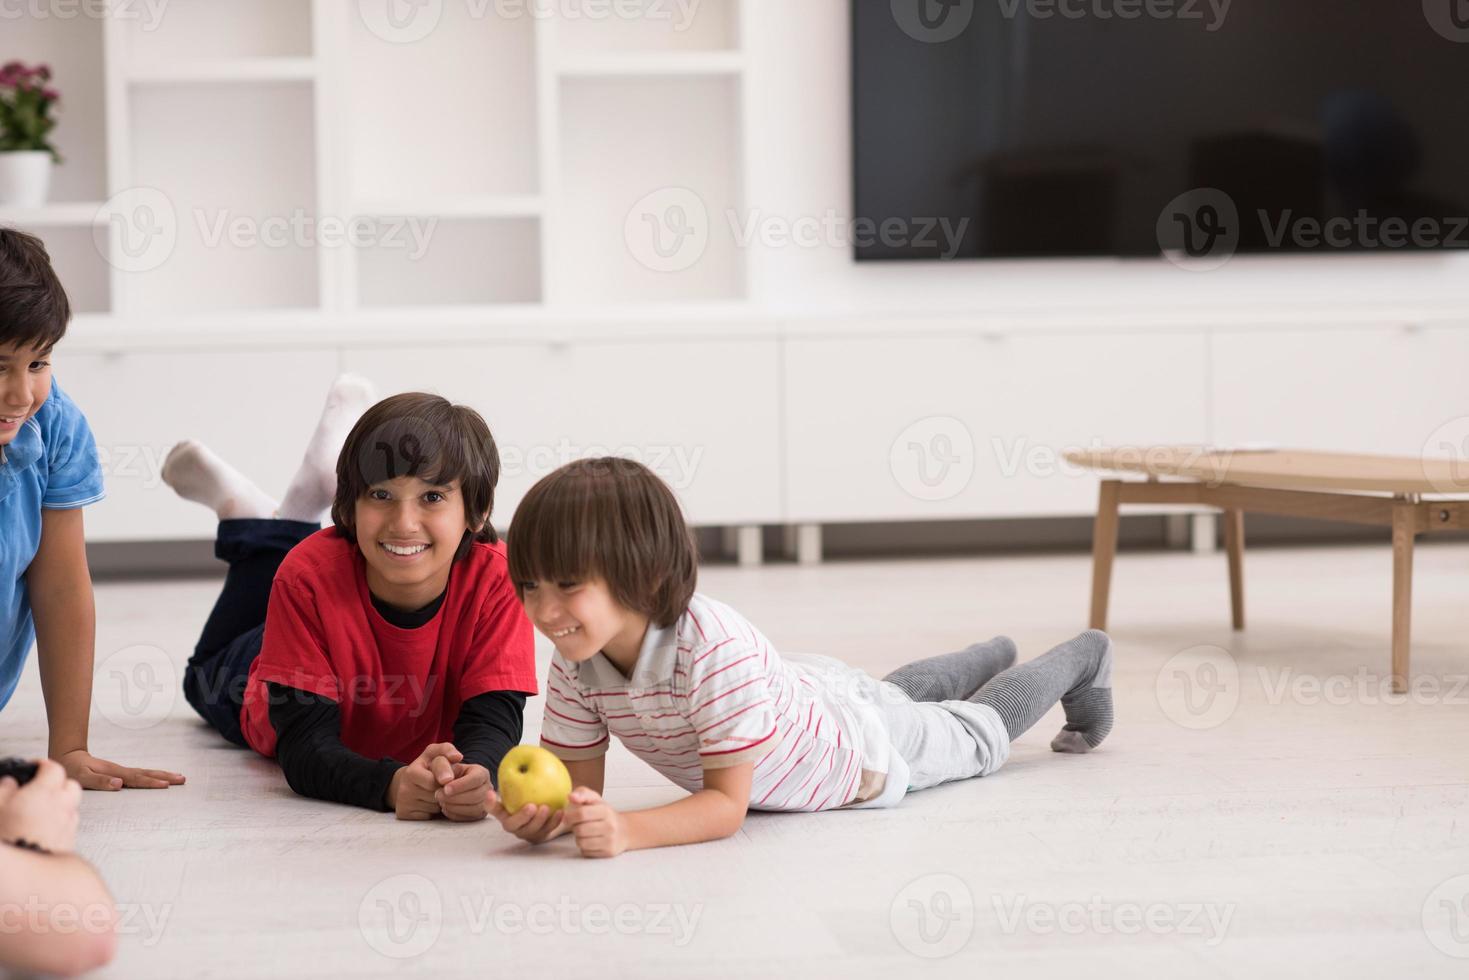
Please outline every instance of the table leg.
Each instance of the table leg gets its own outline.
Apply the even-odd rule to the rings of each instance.
[[[1395,501],[1392,509],[1393,547],[1392,682],[1393,693],[1405,693],[1408,685],[1410,659],[1411,607],[1416,505],[1405,501]]]
[[[1094,526],[1093,555],[1093,573],[1090,618],[1090,628],[1106,630],[1112,567],[1117,546],[1118,532],[1120,487],[1122,481],[1106,480],[1101,483],[1098,510]]]
[[[1243,565],[1244,529],[1244,511],[1236,509],[1228,509],[1223,512],[1225,544],[1228,558],[1232,621],[1233,630],[1239,631],[1245,629]]]

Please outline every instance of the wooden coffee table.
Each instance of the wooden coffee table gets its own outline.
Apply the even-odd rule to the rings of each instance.
[[[1243,564],[1244,514],[1251,511],[1289,516],[1324,519],[1391,528],[1393,545],[1392,686],[1395,693],[1406,692],[1409,673],[1413,542],[1420,533],[1469,529],[1469,466],[1447,459],[1345,454],[1290,450],[1240,451],[1175,446],[1067,452],[1069,462],[1101,471],[1139,475],[1146,480],[1103,479],[1094,532],[1090,626],[1105,630],[1112,568],[1117,542],[1119,504],[1148,503],[1194,505],[1218,508],[1223,514],[1234,630],[1244,629]]]

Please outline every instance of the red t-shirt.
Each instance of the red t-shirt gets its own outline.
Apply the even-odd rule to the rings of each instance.
[[[503,544],[476,543],[452,568],[444,601],[432,620],[416,630],[392,626],[373,607],[365,576],[365,561],[356,544],[328,527],[294,546],[277,571],[270,596],[262,649],[250,670],[240,722],[247,742],[262,755],[273,757],[277,738],[269,719],[267,681],[307,691],[338,702],[341,712],[341,739],[350,750],[372,759],[389,757],[408,764],[430,743],[449,740],[462,702],[495,689],[537,694],[532,629],[510,582]]]

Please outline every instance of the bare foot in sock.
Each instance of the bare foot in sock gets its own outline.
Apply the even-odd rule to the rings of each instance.
[[[212,509],[220,520],[273,517],[276,510],[276,502],[241,473],[197,441],[187,440],[174,446],[165,459],[161,473],[163,481],[185,499],[200,503]]]
[[[1050,745],[1053,751],[1065,753],[1086,753],[1097,747],[1109,734],[1113,724],[1113,703],[1111,685],[1113,654],[1110,638],[1100,631],[1089,629],[1071,643],[1099,648],[1095,658],[1096,670],[1060,699],[1067,721]]]
[[[1001,672],[967,700],[994,708],[1012,740],[1019,738],[1059,702],[1065,711],[1066,724],[1050,745],[1056,752],[1081,753],[1096,748],[1106,737],[1114,724],[1111,684],[1112,648],[1110,639],[1102,631],[1088,630],[1032,660]]]
[[[375,399],[373,387],[366,379],[345,373],[338,377],[329,390],[320,420],[304,454],[302,463],[286,492],[279,509],[279,515],[282,519],[316,523],[331,505],[336,491],[336,468],[338,456],[350,430]]]

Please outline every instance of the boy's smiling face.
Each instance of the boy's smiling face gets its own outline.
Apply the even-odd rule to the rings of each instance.
[[[603,651],[625,675],[630,675],[639,653],[648,625],[647,617],[619,605],[603,579],[592,578],[584,582],[526,582],[521,585],[524,606],[529,617],[538,630],[550,640],[567,660],[580,663]]]
[[[356,501],[354,516],[357,543],[365,559],[368,586],[373,595],[392,606],[406,610],[418,609],[433,601],[445,589],[455,555],[469,526],[457,481],[441,484],[429,483],[412,475],[375,483]]]
[[[0,347],[0,446],[7,445],[15,438],[24,422],[35,415],[49,395],[51,384],[51,347],[12,346]]]

